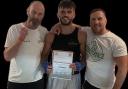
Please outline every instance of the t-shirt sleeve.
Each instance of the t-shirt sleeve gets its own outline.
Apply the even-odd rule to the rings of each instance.
[[[16,28],[13,24],[9,29],[7,33],[6,39],[4,47],[8,47],[12,45],[15,41],[17,37],[16,36],[14,33],[14,32]]]
[[[42,31],[40,33],[42,43],[44,41],[45,37],[48,32],[47,28],[43,27],[42,27],[40,31]]]
[[[120,39],[116,39],[114,42],[113,47],[112,51],[113,49],[113,56],[116,57],[123,56],[127,55],[127,47],[125,43],[122,39],[118,38]]]

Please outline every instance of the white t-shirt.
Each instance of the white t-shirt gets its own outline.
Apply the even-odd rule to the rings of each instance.
[[[34,30],[30,29],[28,29],[28,33],[24,41],[20,47],[18,52],[16,56],[15,57],[11,59],[10,64],[9,76],[8,81],[20,83],[24,83],[33,82],[41,79],[42,77],[42,72],[40,67],[39,69],[40,59],[40,55],[42,51],[44,42],[44,38],[47,32],[48,32],[46,28],[42,26],[38,26],[38,28]],[[22,26],[24,26],[23,23],[21,23],[13,25],[9,28],[5,44],[5,47],[9,47],[10,46],[14,44],[12,43],[15,43],[19,35],[19,31],[20,31]]]
[[[102,35],[95,35],[92,31],[90,27],[83,27],[82,29],[86,31],[87,33],[87,44],[86,48],[87,54],[87,67],[85,75],[85,80],[86,80],[91,84],[96,87],[102,89],[112,89],[113,86],[115,81],[115,64],[116,64],[114,60],[113,61],[113,57],[117,57],[127,55],[127,50],[125,42],[119,37],[110,31]]]

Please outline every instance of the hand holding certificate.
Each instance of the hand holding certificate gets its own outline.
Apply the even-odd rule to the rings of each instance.
[[[53,58],[52,61],[53,59],[52,64],[53,62],[52,67],[53,65],[52,77],[54,78],[69,79],[70,80],[72,76],[72,68],[71,68],[68,66],[72,63],[73,57],[73,52],[69,51],[63,51],[53,50],[52,57]]]

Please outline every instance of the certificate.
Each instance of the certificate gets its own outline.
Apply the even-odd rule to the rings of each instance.
[[[72,63],[73,59],[73,52],[69,51],[65,51],[53,50],[52,57],[52,68],[53,66],[52,76],[53,78],[57,78],[70,80],[72,76],[72,68],[71,68],[68,66]]]

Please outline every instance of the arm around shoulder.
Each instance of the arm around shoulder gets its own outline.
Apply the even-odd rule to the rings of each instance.
[[[86,64],[86,47],[87,37],[87,33],[85,31],[79,30],[78,34],[78,38],[80,45],[81,58],[81,62],[85,64]]]
[[[42,63],[45,59],[47,59],[48,56],[51,49],[52,43],[54,39],[54,36],[55,34],[51,32],[48,32],[48,33],[45,38],[43,50],[41,56],[42,61],[41,59]]]

